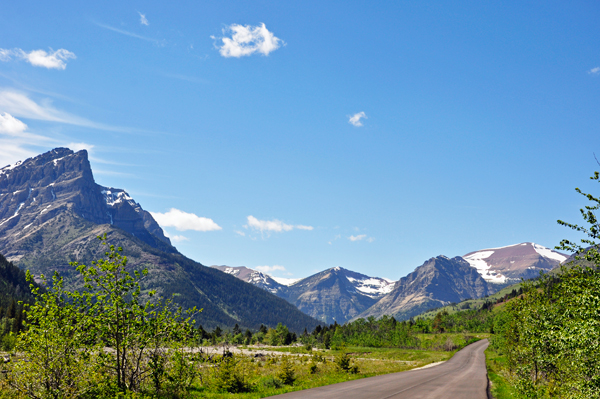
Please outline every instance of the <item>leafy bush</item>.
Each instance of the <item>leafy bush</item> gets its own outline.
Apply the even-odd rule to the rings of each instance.
[[[287,356],[282,357],[282,361],[279,372],[278,371],[277,377],[281,380],[283,384],[288,385],[292,385],[296,379],[294,369],[292,365]]]
[[[238,366],[238,362],[233,358],[225,358],[216,366],[216,373],[213,384],[217,390],[232,393],[239,393],[248,392],[251,390],[251,386],[246,381],[242,372]]]
[[[284,385],[282,381],[276,377],[272,376],[268,376],[261,383],[264,388],[273,388],[278,389],[282,387]]]

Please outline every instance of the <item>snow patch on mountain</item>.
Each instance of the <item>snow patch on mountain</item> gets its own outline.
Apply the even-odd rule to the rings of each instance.
[[[388,279],[382,278],[370,277],[362,279],[358,279],[347,276],[346,277],[359,292],[370,297],[378,298],[392,291],[394,287],[394,281]]]
[[[287,286],[290,286],[301,280],[302,279],[286,278],[280,277],[270,276],[271,278],[280,284]]]
[[[532,243],[534,250],[542,256],[559,261],[561,263],[567,259],[568,257],[562,254],[556,252],[548,248],[542,246],[538,244]]]
[[[506,277],[494,271],[490,270],[491,266],[484,260],[496,252],[493,250],[483,250],[485,251],[476,252],[463,258],[473,267],[476,268],[479,273],[487,282],[500,284],[506,282]],[[493,248],[496,249],[505,248],[504,246],[499,248]]]
[[[101,191],[104,197],[107,206],[112,207],[123,202],[128,202],[139,214],[142,210],[139,204],[135,202],[131,196],[125,191],[120,189],[116,189],[107,187],[103,187]]]

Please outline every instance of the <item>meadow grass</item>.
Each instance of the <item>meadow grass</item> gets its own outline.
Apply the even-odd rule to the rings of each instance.
[[[507,361],[506,357],[493,350],[492,348],[488,347],[485,352],[486,358],[486,365],[489,379],[491,383],[491,390],[492,396],[496,399],[512,399],[523,398],[519,396],[509,381],[509,377],[507,367]]]

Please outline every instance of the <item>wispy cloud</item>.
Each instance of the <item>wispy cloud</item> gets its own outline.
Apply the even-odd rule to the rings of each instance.
[[[313,230],[313,226],[299,225],[293,225],[287,224],[281,221],[276,219],[270,220],[260,220],[255,217],[251,215],[247,217],[247,225],[243,226],[246,228],[249,228],[260,231],[261,233],[266,232],[284,232],[293,230],[294,228],[302,230]]]
[[[348,117],[349,118],[349,123],[356,127],[360,127],[364,125],[363,124],[361,121],[362,118],[367,119],[365,112],[360,112]]]
[[[135,33],[124,30],[107,25],[95,22],[94,23],[94,24],[100,27],[117,33],[146,41],[151,42],[158,45],[164,45],[164,40],[159,40],[140,35],[139,35]]]
[[[275,266],[256,266],[255,269],[264,273],[271,273],[275,271],[287,271],[285,267],[283,266],[277,265],[273,265]]]
[[[353,241],[360,241],[364,240],[370,243],[374,242],[376,240],[372,237],[367,237],[367,235],[365,234],[361,234],[359,235],[355,235],[357,236],[352,235],[348,237],[348,240]]]
[[[366,234],[362,234],[360,235],[355,235],[357,236],[352,235],[347,238],[351,241],[360,241],[366,238],[367,237]]]
[[[204,217],[200,217],[192,213],[188,213],[174,208],[171,208],[167,213],[150,212],[153,217],[161,227],[174,227],[179,231],[184,231],[191,230],[204,232],[209,231],[221,230],[222,228],[211,219]]]
[[[149,23],[147,19],[145,14],[142,14],[142,13],[138,11],[138,13],[140,17],[140,24],[147,26],[149,26]]]
[[[14,58],[18,60],[24,60],[34,66],[43,67],[50,69],[58,69],[62,70],[66,69],[66,62],[70,59],[74,59],[76,58],[75,54],[65,49],[61,49],[54,51],[51,48],[49,53],[43,50],[35,50],[28,52],[18,48],[14,49],[0,49],[0,60],[5,62],[10,61]]]
[[[97,129],[120,132],[133,132],[135,129],[113,126],[95,122],[89,120],[54,108],[51,101],[47,99],[38,103],[30,98],[24,93],[8,89],[4,90],[0,90],[0,109],[18,117],[53,122],[61,123]]]
[[[590,74],[595,75],[600,75],[600,67],[595,67],[591,69],[587,72]]]
[[[239,58],[243,56],[249,56],[258,53],[267,56],[272,52],[276,50],[286,43],[282,40],[274,36],[274,34],[267,29],[263,22],[258,26],[232,24],[224,29],[222,34],[226,35],[230,34],[232,37],[219,37],[211,36],[212,39],[223,41],[220,46],[216,45],[221,55],[227,58],[232,57]]]
[[[333,239],[329,241],[328,242],[329,245],[332,245],[333,242],[341,238],[341,235],[339,234],[337,235],[335,235]]]

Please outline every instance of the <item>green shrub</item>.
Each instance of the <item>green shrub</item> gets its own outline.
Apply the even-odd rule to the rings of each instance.
[[[292,365],[287,356],[282,358],[282,362],[277,377],[286,385],[292,385],[296,379],[294,369]]]
[[[215,367],[216,373],[213,384],[218,391],[223,391],[231,393],[238,393],[249,392],[251,388],[250,384],[246,382],[243,374],[238,366],[238,362],[233,358],[225,358]]]
[[[273,376],[268,376],[261,383],[264,388],[273,388],[277,389],[281,388],[284,384],[281,380]]]

